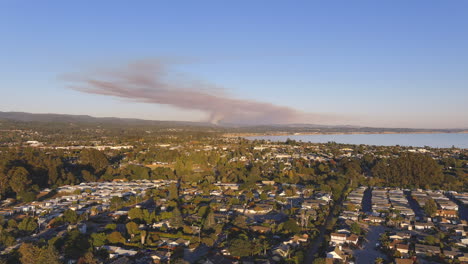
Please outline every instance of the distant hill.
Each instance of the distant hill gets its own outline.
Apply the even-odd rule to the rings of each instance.
[[[261,125],[223,124],[223,123],[216,125],[206,122],[172,121],[166,121],[148,120],[133,118],[97,117],[86,115],[50,114],[44,114],[20,112],[0,112],[0,120],[6,120],[16,122],[55,123],[63,123],[67,124],[74,123],[103,125],[107,124],[112,125],[139,126],[176,127],[193,127],[214,129],[221,132],[244,133],[342,133],[383,133],[387,132],[394,133],[443,132],[462,132],[462,129],[422,129],[400,128],[385,128],[363,127],[347,125],[337,125],[337,126],[313,124],[283,124]]]
[[[190,125],[195,126],[215,126],[209,123],[200,122],[178,121],[160,121],[131,118],[103,117],[95,117],[87,115],[78,115],[58,114],[54,114],[50,113],[44,114],[20,112],[0,112],[0,119],[24,122],[37,122],[60,123],[85,123],[108,124],[117,124],[140,125],[161,125],[172,126],[170,125],[179,126],[181,125],[184,126]]]

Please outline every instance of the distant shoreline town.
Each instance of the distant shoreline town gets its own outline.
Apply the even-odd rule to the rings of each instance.
[[[370,134],[368,135],[377,134],[464,134],[468,133],[468,130],[461,131],[415,131],[413,132],[409,131],[397,132],[393,131],[375,132],[297,132],[293,133],[289,132],[269,132],[247,133],[227,133],[222,136],[229,137],[244,137],[248,138],[248,137],[271,136],[296,136],[319,135],[358,135],[360,134],[365,135]]]

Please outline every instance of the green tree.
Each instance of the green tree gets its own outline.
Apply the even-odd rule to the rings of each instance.
[[[210,208],[208,208],[206,215],[204,224],[204,228],[207,229],[213,228],[216,224],[216,223],[213,210]]]
[[[150,213],[149,210],[145,209],[143,211],[142,209],[143,216],[142,220],[143,219],[145,223],[150,224],[157,220],[155,211],[154,211]]]
[[[171,184],[168,189],[169,189],[169,197],[167,197],[171,200],[175,200],[179,198],[179,195],[177,185],[176,183],[171,183]]]
[[[300,227],[295,220],[291,219],[288,219],[283,225],[283,229],[284,229],[292,233],[297,233],[301,231],[301,229]]]
[[[18,223],[15,221],[17,220],[11,219],[7,221],[8,225],[7,223],[8,228],[13,229],[17,228],[18,227]]]
[[[124,172],[126,176],[126,178],[134,180],[141,179],[149,179],[150,177],[151,169],[147,167],[130,164],[126,167]]]
[[[9,177],[0,169],[0,199],[4,199],[4,196],[8,190],[9,186],[10,188],[9,181]]]
[[[87,252],[91,245],[90,244],[87,236],[82,234],[77,230],[73,230],[69,232],[68,232],[66,236],[64,238],[64,248],[65,256],[69,258],[76,259],[77,259],[81,256],[86,252]]]
[[[171,226],[176,227],[174,228],[179,228],[183,226],[183,219],[182,215],[180,211],[176,206],[172,212],[172,218],[170,220]]]
[[[104,233],[92,233],[91,236],[91,243],[93,247],[99,247],[105,245],[106,241],[106,234]]]
[[[49,246],[41,249],[38,260],[37,264],[41,263],[40,264],[44,263],[53,264],[58,264],[62,263],[60,260],[60,256],[58,251],[54,248],[56,247]]]
[[[10,186],[12,190],[18,194],[23,192],[29,189],[32,182],[30,178],[29,172],[23,167],[13,167],[9,172]]]
[[[362,231],[362,230],[359,224],[355,222],[353,222],[350,226],[350,231],[355,234],[357,235],[361,235]]]
[[[129,235],[130,234],[132,238],[135,234],[138,234],[140,230],[139,231],[138,225],[134,222],[129,222],[126,224],[126,228]]]
[[[41,264],[45,263],[52,264],[57,264],[61,263],[60,258],[59,260],[59,255],[55,248],[50,246],[41,248],[32,244],[28,243],[23,243],[20,247],[18,251],[20,254],[20,260],[22,264]]]
[[[95,173],[99,174],[103,173],[106,168],[109,164],[109,162],[105,154],[100,151],[95,149],[91,149],[87,148],[88,149],[83,149],[80,154],[80,162],[81,164],[90,166],[94,171]]]
[[[114,223],[110,223],[106,225],[105,228],[107,230],[111,230],[111,231],[116,229],[117,227],[118,226]]]
[[[6,230],[4,230],[3,226],[0,225],[0,246],[3,246],[8,247],[14,245],[15,243],[16,242],[14,237]]]
[[[26,217],[19,223],[18,228],[19,230],[24,231],[31,232],[37,229],[38,225],[35,220],[31,217]]]
[[[174,168],[177,175],[177,176],[182,177],[187,177],[192,172],[192,168],[193,164],[191,160],[187,159],[189,158],[185,156],[180,156],[182,157],[178,158],[175,164]]]
[[[70,209],[68,209],[64,211],[63,216],[64,221],[69,223],[73,224],[77,223],[78,219],[78,216],[76,212]]]
[[[123,243],[125,242],[125,238],[122,236],[120,232],[115,231],[107,235],[107,239],[110,243],[114,244]]]
[[[22,201],[27,202],[27,203],[30,202],[34,201],[36,198],[36,193],[33,191],[26,191],[19,193],[19,197],[20,196]]]
[[[250,240],[246,239],[237,238],[232,240],[229,246],[229,251],[233,256],[242,257],[250,256],[252,252],[252,244]]]
[[[39,254],[39,249],[35,246],[32,244],[28,243],[24,243],[19,247],[20,259],[21,263],[24,264],[33,264],[37,263],[37,257]]]
[[[373,175],[384,180],[387,186],[416,186],[422,188],[434,185],[439,186],[443,181],[442,165],[441,167],[437,161],[430,156],[425,154],[413,153],[406,153],[401,153],[400,157],[388,159],[380,159],[372,169]]]
[[[433,199],[428,199],[425,204],[423,208],[426,215],[431,216],[429,217],[434,217],[437,211],[437,205]]]
[[[234,218],[233,223],[234,225],[240,228],[244,228],[243,229],[247,228],[247,218],[245,216],[241,215],[238,215]]]
[[[97,181],[97,177],[87,170],[82,170],[81,173],[82,176],[84,181],[89,182],[93,182]]]
[[[424,238],[426,239],[424,239],[427,244],[433,245],[437,243],[438,242],[436,238],[434,236],[430,235],[429,235]]]
[[[96,260],[92,252],[87,252],[78,260],[78,264],[97,264],[99,263],[98,260]]]
[[[135,220],[135,219],[142,220],[144,219],[144,214],[142,209],[135,207],[131,209],[130,209],[128,213],[129,220],[130,219]]]

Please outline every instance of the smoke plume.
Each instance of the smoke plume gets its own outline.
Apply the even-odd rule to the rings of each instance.
[[[75,90],[87,93],[122,98],[138,102],[167,105],[188,110],[199,110],[207,113],[207,121],[215,124],[222,123],[245,124],[280,124],[305,122],[309,123],[322,121],[323,115],[316,115],[299,111],[289,107],[251,100],[235,98],[227,94],[224,89],[217,86],[194,80],[170,70],[171,63],[157,61],[129,63],[123,69],[105,70],[98,70],[83,74],[68,76],[66,80],[71,81],[70,87]]]

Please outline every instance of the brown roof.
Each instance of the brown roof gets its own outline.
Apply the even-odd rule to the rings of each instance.
[[[391,248],[392,247],[396,247],[396,245],[401,243],[404,241],[396,239],[394,240],[390,243]]]
[[[346,238],[346,234],[336,233],[332,233],[331,236],[338,237],[342,237]]]
[[[411,259],[406,259],[396,258],[395,261],[396,264],[412,264],[415,262]]]
[[[351,241],[358,241],[359,237],[357,235],[353,234],[349,236],[346,240]]]
[[[398,249],[403,249],[408,250],[409,248],[409,246],[405,244],[397,244],[396,247]]]
[[[437,210],[437,215],[455,215],[455,216],[457,215],[457,211],[453,210]]]

